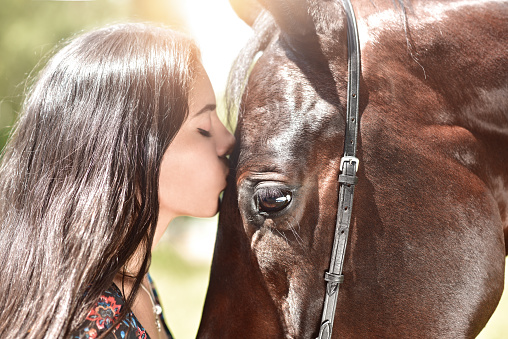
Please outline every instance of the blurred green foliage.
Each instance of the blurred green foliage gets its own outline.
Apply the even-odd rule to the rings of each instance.
[[[198,329],[208,284],[210,269],[210,263],[206,263],[199,261],[188,260],[179,253],[170,242],[160,242],[153,252],[152,261],[150,271],[160,295],[160,299],[163,309],[166,322],[175,338],[182,339],[188,339],[195,338]]]
[[[32,78],[44,64],[44,62],[60,42],[71,37],[75,34],[108,24],[116,22],[131,21],[150,21],[164,24],[184,30],[185,25],[178,0],[107,0],[85,1],[52,1],[30,0],[2,0],[0,11],[0,150],[4,146],[11,126],[20,110],[24,92],[27,86],[27,78]]]

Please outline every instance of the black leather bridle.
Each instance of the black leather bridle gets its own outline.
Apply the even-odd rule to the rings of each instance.
[[[339,193],[337,217],[333,246],[331,256],[329,271],[325,273],[326,291],[322,315],[321,325],[318,339],[331,339],[334,318],[336,309],[339,286],[344,280],[342,271],[350,224],[354,192],[354,188],[357,182],[356,173],[360,162],[356,156],[359,115],[359,109],[358,105],[359,99],[360,59],[360,51],[357,25],[355,15],[350,0],[342,0],[347,18],[348,64],[347,109],[347,115],[344,146],[344,153],[340,163],[341,174],[339,176]]]

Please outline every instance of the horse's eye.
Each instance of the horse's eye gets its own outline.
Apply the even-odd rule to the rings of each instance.
[[[282,210],[288,206],[292,199],[292,192],[286,189],[275,187],[262,187],[257,190],[254,197],[259,214],[265,214],[271,213],[278,212]]]

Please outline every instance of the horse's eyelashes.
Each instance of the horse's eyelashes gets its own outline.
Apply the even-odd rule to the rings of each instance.
[[[290,190],[278,187],[262,187],[257,190],[254,195],[255,202],[259,213],[265,215],[281,211],[289,205],[292,199],[292,193]]]

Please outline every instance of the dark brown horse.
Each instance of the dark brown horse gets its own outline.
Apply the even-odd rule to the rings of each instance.
[[[508,230],[508,1],[433,1],[353,0],[359,26],[362,64],[358,156],[360,162],[348,244],[344,266],[345,281],[340,288],[333,338],[472,338],[478,334],[492,314],[502,294]],[[255,28],[256,37],[243,52],[232,75],[233,92],[242,92],[237,130],[237,146],[232,158],[234,168],[222,205],[210,283],[198,338],[315,338],[318,334],[325,290],[323,276],[329,264],[337,212],[337,181],[344,140],[347,75],[347,50],[345,16],[340,0],[249,0],[250,9],[237,7],[237,12]]]

